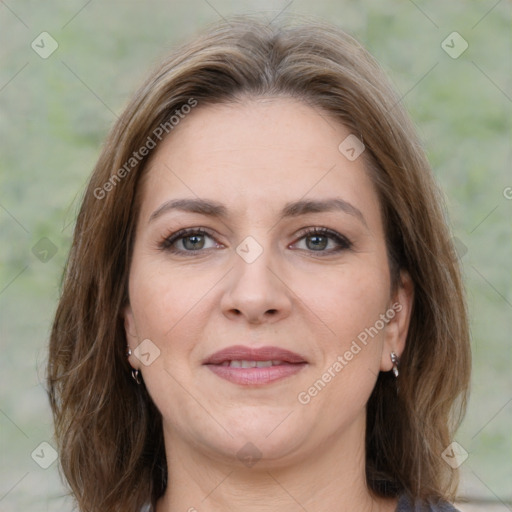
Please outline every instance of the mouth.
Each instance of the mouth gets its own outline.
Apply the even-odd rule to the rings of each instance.
[[[277,360],[258,361],[254,360],[229,360],[221,363],[220,366],[226,367],[237,368],[262,368],[274,366],[279,366],[285,364],[294,364],[285,361]],[[295,363],[296,364],[300,363]]]
[[[230,347],[215,353],[203,362],[205,366],[219,377],[236,384],[243,385],[265,385],[294,375],[301,371],[308,363],[301,355],[278,347],[270,347],[252,348],[239,345]]]

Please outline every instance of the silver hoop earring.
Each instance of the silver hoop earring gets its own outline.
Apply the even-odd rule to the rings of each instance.
[[[393,364],[393,366],[392,370],[395,377],[396,379],[399,375],[399,373],[398,366],[400,362],[400,360],[396,353],[395,352],[391,352],[390,357]]]
[[[132,369],[131,372],[132,377],[139,386],[141,384],[140,371],[135,369]]]
[[[141,383],[140,371],[135,369],[132,369],[131,372],[132,377],[139,386]],[[127,344],[126,356],[127,358],[131,356],[132,354],[132,352],[128,345]]]

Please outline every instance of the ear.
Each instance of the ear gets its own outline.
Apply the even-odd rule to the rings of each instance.
[[[124,326],[125,330],[126,340],[128,347],[132,352],[132,355],[127,358],[130,364],[134,369],[138,369],[139,365],[137,363],[138,359],[133,355],[133,352],[139,344],[136,326],[134,317],[132,309],[130,304],[123,309],[122,315],[124,319]]]
[[[390,355],[393,351],[400,357],[405,348],[406,340],[409,327],[414,298],[414,286],[409,273],[405,271],[400,271],[400,282],[395,293],[391,298],[386,317],[390,319],[386,326],[384,333],[384,337],[383,350],[381,358],[381,371],[390,371],[393,366]]]

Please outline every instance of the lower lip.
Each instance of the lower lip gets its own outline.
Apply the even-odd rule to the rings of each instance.
[[[213,372],[220,377],[233,383],[243,385],[261,385],[270,383],[293,375],[301,371],[306,365],[306,363],[300,363],[296,364],[287,364],[258,368],[239,368],[226,366],[214,365],[210,364],[206,366]]]

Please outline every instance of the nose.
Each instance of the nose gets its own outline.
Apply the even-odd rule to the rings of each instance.
[[[285,283],[284,276],[281,276],[277,266],[270,256],[270,251],[264,251],[255,261],[247,262],[237,254],[234,255],[235,261],[233,271],[229,273],[224,293],[221,300],[222,313],[230,319],[244,320],[250,324],[273,323],[285,318],[290,314],[292,306],[292,293]]]

